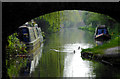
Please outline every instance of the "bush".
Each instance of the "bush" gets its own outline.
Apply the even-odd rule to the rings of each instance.
[[[20,42],[20,40],[16,37],[18,36],[17,33],[15,33],[9,36],[8,37],[8,46],[6,46],[6,52],[8,57],[8,55],[13,56],[19,54],[26,54],[27,53],[26,49],[26,45],[22,42]]]
[[[8,36],[8,45],[6,47],[6,63],[7,71],[8,75],[12,78],[14,76],[18,76],[18,74],[20,70],[20,68],[24,65],[26,65],[26,62],[25,64],[26,60],[26,59],[15,57],[15,55],[20,54],[26,54],[27,53],[26,49],[26,45],[22,42],[20,42],[20,40],[16,37],[18,36],[17,33],[13,33],[12,35]],[[19,64],[16,64],[16,61],[19,61]]]

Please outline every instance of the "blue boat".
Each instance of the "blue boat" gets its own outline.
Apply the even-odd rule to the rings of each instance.
[[[99,41],[103,41],[106,40],[104,41],[111,39],[111,37],[108,32],[107,27],[105,25],[101,25],[97,27],[95,31],[95,35],[94,36],[95,40]]]

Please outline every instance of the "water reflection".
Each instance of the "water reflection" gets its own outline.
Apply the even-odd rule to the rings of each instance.
[[[96,45],[103,45],[103,41],[96,41]]]
[[[88,40],[85,40],[86,36],[87,38],[92,36],[89,34],[83,31],[76,28],[69,28],[65,29],[64,29],[57,33],[52,34],[47,37],[45,42],[44,45],[42,55],[38,65],[35,69],[36,70],[32,73],[32,77],[89,77],[91,73],[92,67],[90,66],[89,65],[90,62],[88,61],[83,61],[80,53],[82,48],[84,48],[93,47],[91,46],[93,45],[89,43],[94,41],[95,40],[91,39],[90,39],[88,44]],[[80,49],[79,47],[80,45]],[[74,52],[75,50],[75,54]]]
[[[103,63],[92,62],[93,72],[94,74],[95,72],[96,78],[97,79],[99,79],[104,77],[108,77],[110,79],[120,79],[120,68],[118,67],[114,67],[102,64]]]
[[[43,42],[40,47],[41,48],[37,48],[39,49],[37,50],[33,53],[34,55],[33,60],[31,62],[30,73],[30,75],[32,71],[34,71],[36,66],[37,66],[42,55],[42,52]]]
[[[42,56],[42,52],[43,42],[40,47],[36,49],[36,51],[31,53],[31,56],[26,58],[27,59],[26,66],[23,66],[20,70],[20,77],[22,76],[26,76],[24,77],[29,76],[27,77],[31,76],[31,74],[35,69],[38,64],[39,61],[41,56]]]
[[[80,47],[85,48],[91,47],[93,46],[89,44],[85,44],[78,43],[74,44],[67,44],[64,46],[64,50],[61,52],[66,52],[67,54],[65,58],[64,69],[64,73],[63,77],[90,77],[91,76],[91,72],[92,68],[93,67],[89,66],[89,61],[84,61],[82,60],[80,52],[81,52],[81,48],[79,49],[78,50],[79,45]],[[73,50],[75,50],[75,54],[74,55]]]

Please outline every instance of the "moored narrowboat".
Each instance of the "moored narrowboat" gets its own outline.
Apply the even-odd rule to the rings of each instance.
[[[95,31],[95,35],[94,36],[95,40],[102,41],[104,41],[105,39],[105,41],[110,39],[111,37],[108,32],[108,30],[106,26],[105,25],[101,25],[97,27]]]
[[[43,41],[43,38],[41,32],[41,28],[37,27],[33,27],[24,25],[22,27],[21,25],[18,29],[18,35],[20,36],[18,36],[21,41],[26,44],[28,50],[30,48],[32,50],[33,50],[40,46]]]

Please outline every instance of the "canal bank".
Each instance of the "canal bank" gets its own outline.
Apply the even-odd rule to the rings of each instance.
[[[120,43],[120,37],[118,36],[119,37],[115,37],[115,38],[108,41],[102,44],[103,45],[96,46],[92,48],[84,49],[81,51],[82,57],[88,59],[98,61],[103,63],[106,64],[113,66],[119,66],[120,64],[120,46],[119,41]]]
[[[114,66],[120,62],[119,56],[120,50],[119,45],[120,47],[119,41],[120,43],[120,38],[119,31],[118,26],[119,28],[119,22],[118,25],[114,25],[116,26],[112,28],[111,26],[105,27],[105,25],[103,25],[96,27],[96,31],[95,28],[91,27],[79,27],[79,29],[84,30],[86,30],[92,33],[93,35],[94,33],[94,39],[96,43],[96,46],[94,46],[91,48],[84,49],[81,51],[82,57],[88,59],[102,62],[103,63],[109,64],[109,65],[113,64],[111,65],[115,64]],[[105,32],[104,33],[104,34],[101,33]],[[107,39],[108,37],[110,39]],[[109,27],[109,31],[108,29]],[[106,39],[104,39],[105,37]]]

